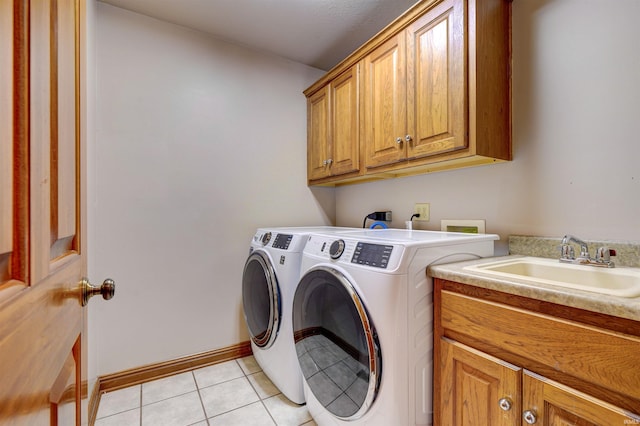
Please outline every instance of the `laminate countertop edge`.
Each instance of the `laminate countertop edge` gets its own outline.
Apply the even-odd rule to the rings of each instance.
[[[557,304],[581,309],[617,317],[640,321],[640,297],[628,298],[562,287],[541,283],[534,283],[514,278],[499,278],[464,269],[468,266],[494,262],[498,260],[505,260],[526,257],[519,255],[510,255],[506,256],[486,258],[468,261],[434,265],[428,267],[427,272],[429,276],[473,286]]]

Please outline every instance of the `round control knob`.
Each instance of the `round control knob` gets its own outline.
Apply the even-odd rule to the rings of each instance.
[[[267,245],[269,242],[271,238],[272,234],[271,232],[266,232],[262,237],[261,241],[263,245]]]
[[[343,254],[345,247],[345,241],[340,239],[333,242],[330,247],[329,250],[330,257],[333,259],[337,259]]]

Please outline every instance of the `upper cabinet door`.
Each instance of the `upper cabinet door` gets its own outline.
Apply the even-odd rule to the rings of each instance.
[[[328,165],[329,154],[331,147],[329,128],[330,110],[329,89],[327,85],[307,99],[307,132],[308,136],[307,149],[307,160],[308,180],[319,179],[330,175],[330,171]]]
[[[357,64],[331,82],[331,133],[332,147],[330,167],[332,176],[359,171],[359,165],[360,150],[359,129],[359,64]]]
[[[457,150],[468,146],[467,127],[467,110],[465,101],[467,93],[466,75],[467,71],[465,51],[465,3],[461,0],[446,0],[413,23],[406,29],[407,39],[407,127],[410,140],[407,144],[407,158],[415,158]]]
[[[405,35],[401,32],[374,50],[364,58],[364,142],[366,155],[365,162],[368,169],[390,164],[403,160],[406,156],[405,142],[406,130],[406,48]]]

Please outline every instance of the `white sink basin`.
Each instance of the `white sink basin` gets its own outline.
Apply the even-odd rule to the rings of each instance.
[[[533,257],[519,258],[499,261],[464,267],[466,270],[503,278],[515,278],[536,283],[541,283],[622,297],[632,298],[640,296],[640,269],[632,268],[607,268],[561,263],[557,260]]]

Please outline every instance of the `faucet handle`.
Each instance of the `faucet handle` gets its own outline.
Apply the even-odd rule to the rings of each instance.
[[[610,257],[612,256],[616,256],[616,251],[605,246],[604,246],[597,248],[595,256],[595,261],[601,263],[609,263],[613,265],[613,262],[611,262]]]
[[[573,246],[569,244],[565,243],[563,243],[560,247],[561,255],[561,259],[570,260],[576,259],[575,258],[575,251]]]

